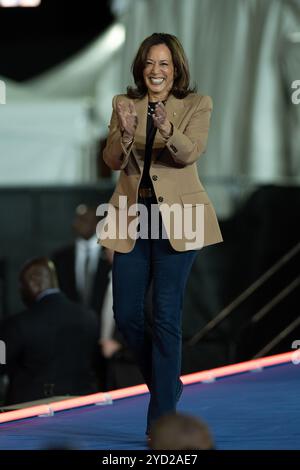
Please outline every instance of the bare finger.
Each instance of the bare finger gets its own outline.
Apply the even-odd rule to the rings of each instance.
[[[161,109],[165,111],[165,106],[162,102],[158,102],[156,106]]]

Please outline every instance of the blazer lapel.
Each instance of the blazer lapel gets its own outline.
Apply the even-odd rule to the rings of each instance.
[[[166,110],[168,118],[175,126],[179,126],[180,123],[183,116],[184,109],[185,107],[184,103],[184,99],[178,99],[177,97],[176,99],[174,95],[170,95],[166,103]]]

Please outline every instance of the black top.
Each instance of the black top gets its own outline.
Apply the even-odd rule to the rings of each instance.
[[[155,110],[155,107],[158,102],[148,102],[147,116],[146,139],[145,151],[144,160],[144,165],[143,172],[140,184],[140,188],[152,188],[152,182],[149,173],[151,162],[152,149],[155,136],[157,129],[154,125],[152,116]],[[163,101],[164,105],[166,103]]]

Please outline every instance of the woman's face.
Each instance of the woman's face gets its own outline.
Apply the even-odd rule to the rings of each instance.
[[[172,88],[174,79],[174,66],[171,53],[168,47],[164,44],[160,44],[151,47],[148,53],[145,67],[143,73],[144,80],[147,88],[150,101],[161,101],[167,98],[168,95]]]

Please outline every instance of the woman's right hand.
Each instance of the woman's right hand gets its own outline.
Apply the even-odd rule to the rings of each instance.
[[[128,105],[123,101],[118,102],[116,111],[118,116],[120,127],[124,137],[124,133],[126,138],[127,139],[133,139],[134,137],[138,122],[137,114],[135,108],[134,104],[131,99],[128,104]]]

